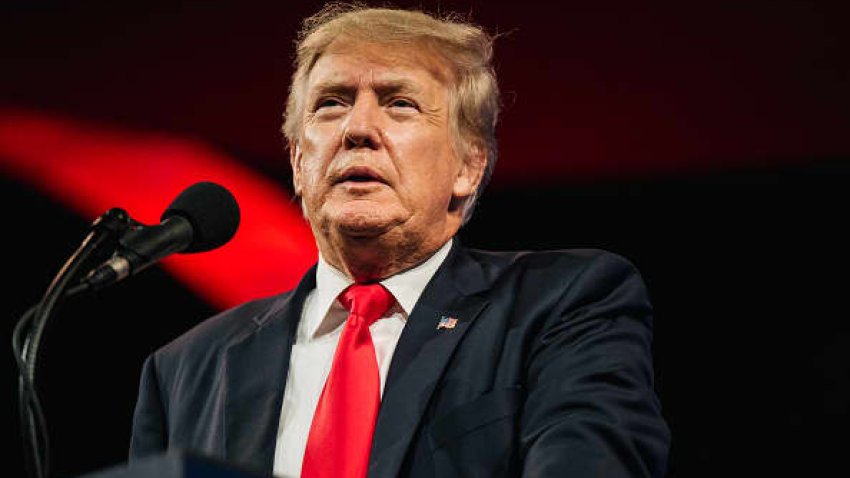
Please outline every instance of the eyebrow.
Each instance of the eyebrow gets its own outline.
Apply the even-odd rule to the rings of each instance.
[[[375,81],[374,88],[379,96],[384,96],[399,93],[419,94],[423,89],[413,82],[403,78]],[[312,98],[329,94],[333,94],[342,95],[351,94],[358,88],[353,82],[333,80],[327,80],[319,83],[313,87],[310,96]]]

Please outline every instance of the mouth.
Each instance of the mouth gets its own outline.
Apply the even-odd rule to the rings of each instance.
[[[369,167],[361,166],[346,168],[344,171],[335,178],[334,184],[340,184],[345,183],[353,185],[360,184],[367,184],[374,183],[387,184],[386,180],[378,173]]]

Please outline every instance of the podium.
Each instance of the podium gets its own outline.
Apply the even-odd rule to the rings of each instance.
[[[137,460],[130,463],[109,468],[80,476],[77,478],[272,478],[271,475],[264,475],[238,467],[220,460],[207,457],[196,453],[181,451],[172,451]]]

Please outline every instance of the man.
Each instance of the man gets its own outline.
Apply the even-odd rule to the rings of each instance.
[[[334,6],[307,20],[300,41],[284,129],[289,142],[295,189],[316,238],[321,257],[295,290],[235,308],[205,322],[152,355],[145,363],[134,421],[131,456],[138,457],[168,448],[189,448],[282,476],[394,477],[497,476],[662,476],[670,437],[652,388],[650,304],[638,273],[622,258],[600,251],[497,253],[467,250],[453,238],[468,216],[496,161],[494,131],[499,95],[491,65],[491,40],[479,27],[408,11]]]

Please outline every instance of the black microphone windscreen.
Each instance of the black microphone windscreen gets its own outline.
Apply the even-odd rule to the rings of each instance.
[[[225,188],[215,183],[209,182],[199,182],[189,187],[177,196],[161,216],[162,221],[174,216],[180,216],[186,219],[191,223],[193,230],[193,238],[191,244],[182,252],[202,252],[211,250],[221,246],[231,239],[239,226],[240,218],[240,212],[238,204],[232,194]]]

